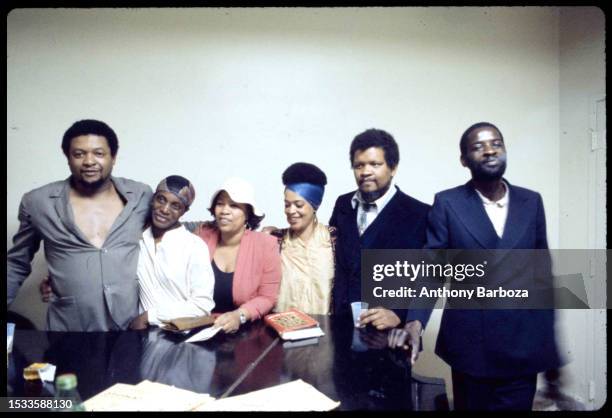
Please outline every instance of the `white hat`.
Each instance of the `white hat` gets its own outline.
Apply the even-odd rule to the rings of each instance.
[[[212,194],[210,205],[211,209],[214,210],[213,204],[217,196],[221,191],[225,191],[234,202],[244,204],[249,204],[253,209],[254,214],[259,217],[264,216],[264,213],[259,210],[256,203],[254,189],[251,184],[241,178],[235,177],[231,177],[226,179],[220,188]]]

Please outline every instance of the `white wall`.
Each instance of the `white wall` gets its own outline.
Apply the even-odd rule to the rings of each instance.
[[[593,7],[568,8],[560,9],[560,160],[563,168],[560,172],[559,235],[559,248],[570,249],[606,248],[605,240],[599,243],[593,237],[599,235],[594,228],[606,228],[593,222],[597,206],[593,200],[591,175],[601,176],[605,188],[605,166],[597,172],[591,141],[592,115],[595,100],[605,97],[605,17],[601,10]],[[564,351],[571,363],[563,369],[568,392],[574,394],[589,408],[600,408],[607,398],[606,377],[607,372],[606,351],[606,310],[565,310],[559,312]]]
[[[59,147],[62,134],[72,122],[84,118],[104,119],[119,135],[120,148],[114,174],[154,184],[168,174],[182,174],[196,184],[197,200],[185,219],[209,219],[206,209],[210,195],[227,175],[244,175],[256,185],[259,201],[267,215],[264,224],[283,226],[281,174],[290,163],[304,160],[321,166],[330,180],[318,218],[327,222],[336,196],[355,188],[347,157],[350,140],[365,128],[376,127],[390,131],[400,144],[401,160],[396,184],[413,196],[431,204],[435,192],[466,182],[470,173],[459,165],[458,139],[465,127],[483,119],[497,124],[505,136],[509,159],[507,177],[510,182],[539,191],[544,196],[550,247],[560,246],[560,174],[563,163],[560,152],[559,8],[425,8],[139,9],[46,9],[12,10],[7,19],[7,246],[17,228],[17,205],[23,192],[68,175],[67,165]],[[43,326],[44,306],[38,302],[35,286],[46,269],[40,255],[32,279],[27,281],[13,308]],[[422,365],[448,377],[448,368],[431,352],[439,321],[437,315],[426,333],[427,350]],[[571,10],[563,16],[572,21]]]

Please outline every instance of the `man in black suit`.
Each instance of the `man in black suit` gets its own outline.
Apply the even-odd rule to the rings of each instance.
[[[358,190],[342,195],[337,200],[329,223],[338,229],[336,245],[336,269],[332,293],[334,314],[350,313],[350,302],[361,301],[361,249],[421,249],[426,241],[426,225],[429,206],[403,193],[393,182],[399,164],[399,148],[392,136],[383,130],[369,129],[353,138],[350,148],[350,159]],[[380,330],[398,327],[406,318],[406,329],[410,331],[409,343],[413,349],[413,362],[419,351],[420,336],[428,311],[419,311],[391,310],[380,307],[375,307],[362,314],[361,324],[370,324]]]
[[[497,127],[486,121],[469,126],[460,139],[461,164],[470,170],[472,179],[467,184],[437,193],[429,217],[426,248],[443,249],[495,250],[500,260],[494,273],[486,278],[490,287],[520,287],[534,285],[534,276],[530,262],[525,262],[524,251],[511,251],[522,249],[544,250],[548,248],[544,210],[541,196],[537,192],[511,185],[503,176],[506,166],[506,152],[503,136]],[[534,399],[538,372],[554,369],[560,365],[554,334],[554,311],[550,309],[487,309],[444,309],[435,351],[452,369],[454,404],[455,410],[530,410]],[[546,257],[539,257],[536,268],[550,278],[549,264]],[[402,344],[402,339],[398,338],[397,346]]]

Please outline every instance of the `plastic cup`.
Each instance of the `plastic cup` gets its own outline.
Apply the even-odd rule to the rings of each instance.
[[[11,323],[7,323],[7,353],[11,353],[12,352],[13,338],[14,334],[15,324]]]
[[[368,350],[368,346],[362,341],[361,336],[361,332],[359,329],[355,328],[353,330],[353,335],[352,339],[351,350],[357,352],[364,352]]]
[[[368,309],[368,303],[366,302],[356,301],[358,302],[353,302],[351,303],[351,307],[354,324],[355,328],[362,328],[366,326],[364,325],[360,325],[360,320],[359,318],[362,311]]]

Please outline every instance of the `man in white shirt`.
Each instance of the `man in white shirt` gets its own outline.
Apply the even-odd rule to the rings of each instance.
[[[183,317],[193,317],[209,315],[214,306],[213,296],[214,284],[214,277],[206,244],[180,224],[179,219],[189,208],[195,197],[195,191],[192,184],[183,177],[174,175],[166,178],[160,182],[153,197],[151,208],[151,224],[142,234],[137,272],[139,283],[140,309],[141,314],[132,322],[131,329],[141,329],[149,325],[160,325],[162,321]]]

